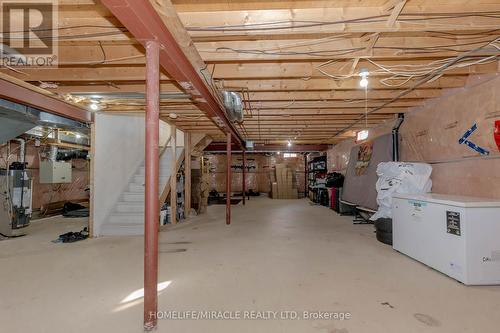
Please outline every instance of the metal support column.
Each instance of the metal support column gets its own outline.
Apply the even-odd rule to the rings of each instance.
[[[243,200],[242,202],[244,206],[246,203],[246,159],[245,150],[243,150],[242,153],[242,189]]]
[[[191,133],[186,131],[184,137],[185,156],[184,159],[184,166],[185,172],[184,170],[185,178],[184,194],[185,212],[185,218],[188,218],[191,208],[191,150]]]
[[[304,195],[306,199],[309,195],[309,182],[308,157],[308,153],[305,153],[304,156],[304,165],[305,163],[304,170],[305,175],[304,188]]]
[[[170,141],[172,149],[171,150],[171,164],[170,187],[170,221],[172,225],[177,224],[177,169],[178,171],[177,164],[177,128],[175,124],[171,124],[171,137]]]
[[[160,76],[159,63],[159,44],[155,41],[148,41],[146,44],[146,105],[145,138],[145,204],[144,259],[144,329],[151,330],[155,328],[157,324],[157,291],[158,269],[158,249],[159,205],[159,110],[159,80]]]
[[[226,225],[230,225],[231,221],[231,191],[232,173],[231,166],[232,162],[231,153],[231,133],[227,133],[227,159],[226,182]]]

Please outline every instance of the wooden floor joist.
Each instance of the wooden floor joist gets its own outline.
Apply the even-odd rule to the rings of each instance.
[[[391,114],[406,112],[432,98],[442,96],[447,90],[465,86],[471,74],[484,75],[498,72],[499,45],[484,46],[498,38],[500,30],[500,2],[481,0],[451,2],[430,0],[372,0],[360,1],[340,0],[297,1],[209,0],[201,2],[192,0],[150,0],[160,27],[164,25],[174,38],[193,67],[198,78],[198,92],[175,71],[161,73],[161,93],[178,93],[190,90],[191,99],[161,99],[160,116],[184,130],[211,134],[216,141],[225,141],[227,128],[219,127],[217,117],[207,116],[206,99],[196,94],[206,88],[215,97],[221,89],[243,91],[243,101],[247,109],[245,123],[247,139],[258,142],[262,140],[284,143],[295,136],[294,128],[303,123],[303,140],[337,143],[328,133],[318,132],[315,126],[319,122],[334,130],[345,125],[345,115],[364,113],[364,92],[359,85],[359,71],[369,71],[368,108],[372,109],[396,96],[420,80],[424,74],[438,70],[469,50],[476,50],[463,61],[377,112],[387,117],[372,117],[369,126],[376,126],[391,119]],[[46,96],[88,108],[90,98],[83,98],[77,93],[145,93],[145,62],[143,42],[124,26],[129,17],[119,14],[126,8],[111,0],[96,2],[92,0],[64,0],[59,2],[59,37],[56,41],[59,51],[57,68],[0,68],[0,75],[9,77]],[[144,111],[144,101],[117,97],[99,98],[102,112],[139,113]],[[290,134],[282,130],[292,122]],[[238,126],[236,135],[243,134]],[[253,130],[258,125],[262,132]]]

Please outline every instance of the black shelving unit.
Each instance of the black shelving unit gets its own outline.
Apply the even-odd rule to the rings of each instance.
[[[314,202],[318,203],[322,203],[322,197],[324,200],[324,191],[327,191],[326,188],[318,184],[318,179],[325,179],[327,172],[327,160],[326,156],[321,156],[315,158],[308,162],[308,182],[309,198]]]

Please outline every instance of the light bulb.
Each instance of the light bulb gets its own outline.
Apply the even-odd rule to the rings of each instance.
[[[288,147],[291,147],[292,146],[292,142],[289,140],[287,144]]]
[[[90,109],[94,111],[96,111],[100,108],[99,107],[97,103],[94,103],[90,104]]]
[[[365,77],[363,77],[360,81],[359,83],[361,87],[366,88],[368,85],[368,79]]]
[[[358,132],[357,133],[357,141],[362,141],[367,139],[368,137],[369,131],[367,130],[362,130]]]

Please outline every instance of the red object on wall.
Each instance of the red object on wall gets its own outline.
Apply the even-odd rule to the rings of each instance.
[[[495,123],[494,138],[497,146],[500,152],[500,120],[496,120]]]

